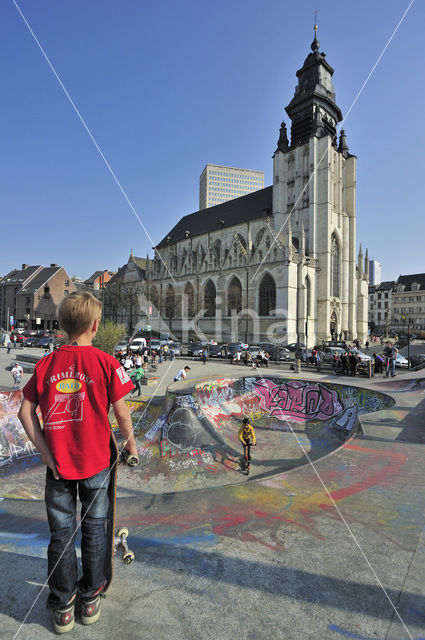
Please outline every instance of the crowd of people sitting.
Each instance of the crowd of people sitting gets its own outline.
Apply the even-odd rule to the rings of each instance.
[[[136,351],[132,351],[129,347],[126,351],[122,350],[115,351],[114,355],[124,368],[135,386],[135,389],[129,394],[141,396],[141,381],[148,373],[156,371],[157,365],[169,359],[172,361],[175,357],[174,350],[167,345],[163,345],[160,349],[149,349],[147,346]]]

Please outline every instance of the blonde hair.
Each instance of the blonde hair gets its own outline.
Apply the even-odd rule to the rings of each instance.
[[[74,292],[64,298],[59,305],[58,310],[58,321],[61,328],[69,337],[77,337],[84,333],[91,327],[95,320],[101,317],[102,308],[102,304],[94,295],[87,291],[81,291],[79,292]]]

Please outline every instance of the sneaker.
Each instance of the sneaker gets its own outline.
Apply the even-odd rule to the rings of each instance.
[[[52,615],[55,632],[59,634],[65,633],[73,629],[75,622],[75,602],[73,602],[64,608],[51,611]]]
[[[81,620],[82,624],[87,625],[95,623],[100,617],[101,609],[101,594],[99,593],[98,595],[89,599],[82,600],[81,605]]]

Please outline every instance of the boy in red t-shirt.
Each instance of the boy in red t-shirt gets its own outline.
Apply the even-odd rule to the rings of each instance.
[[[81,597],[82,624],[90,624],[97,621],[100,615],[100,595],[106,583],[103,571],[106,548],[106,521],[109,507],[110,455],[110,426],[108,418],[109,407],[111,403],[129,453],[137,454],[130,413],[123,397],[134,387],[124,369],[116,359],[91,345],[101,318],[101,304],[90,292],[75,292],[63,299],[58,310],[59,325],[68,335],[68,342],[58,350],[40,359],[30,380],[23,390],[24,398],[18,415],[30,440],[40,452],[42,461],[47,465],[45,499],[51,537],[48,549],[48,581],[50,592],[46,605],[51,610],[56,633],[63,633],[73,628],[75,599],[78,591]],[[77,489],[81,501],[82,561],[83,576],[77,583],[77,562],[75,549]],[[41,428],[36,411],[40,407],[43,423]]]

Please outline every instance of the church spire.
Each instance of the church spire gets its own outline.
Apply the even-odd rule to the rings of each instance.
[[[328,135],[332,137],[334,145],[336,142],[336,126],[342,119],[342,114],[335,100],[335,91],[332,83],[333,69],[326,60],[325,54],[319,51],[320,44],[317,38],[317,22],[315,22],[314,33],[314,39],[311,45],[312,52],[307,56],[301,69],[297,71],[298,82],[294,96],[286,110],[292,122],[291,129],[291,147],[307,143],[311,135]],[[320,113],[323,125],[319,131],[316,123]],[[315,122],[315,113],[317,117]]]

